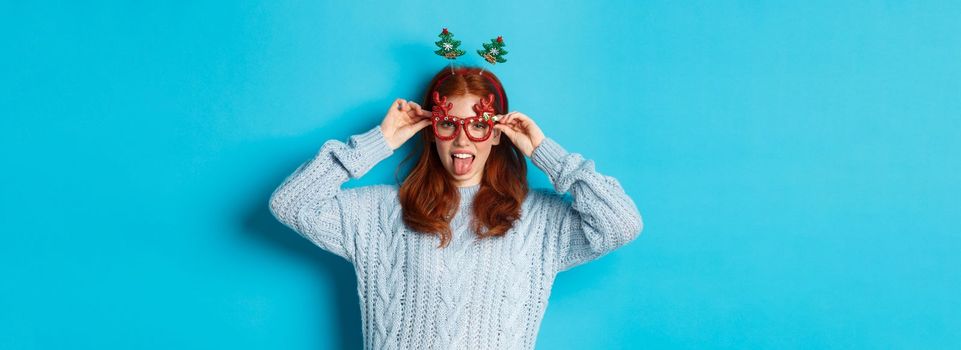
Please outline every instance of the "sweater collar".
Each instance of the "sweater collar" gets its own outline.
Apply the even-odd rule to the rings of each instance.
[[[480,184],[475,184],[475,185],[463,187],[458,187],[458,192],[459,192],[462,204],[466,204],[472,202],[473,197],[478,191],[480,187]]]

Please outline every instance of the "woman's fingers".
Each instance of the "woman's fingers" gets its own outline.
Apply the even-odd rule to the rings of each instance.
[[[535,129],[532,119],[520,112],[512,111],[499,119],[499,124],[494,127],[499,130],[500,130],[513,140],[517,141],[518,138],[533,139],[536,127]]]
[[[507,125],[513,125],[514,123],[513,119],[514,113],[512,112],[505,115],[504,114],[504,118],[500,120],[501,123]]]
[[[409,105],[418,113],[416,114],[421,114],[420,112],[424,111],[423,110],[421,106],[418,103],[411,101],[410,100]]]
[[[503,124],[508,126],[514,130],[519,132],[519,129],[523,127],[523,121],[520,114],[516,112],[509,112],[502,121]]]
[[[429,119],[424,119],[417,123],[417,128],[415,129],[419,131],[419,130],[431,125],[431,120]]]
[[[518,128],[514,126],[510,125],[498,125],[494,127],[508,135],[511,139],[515,139],[517,137],[522,134],[521,130]]]
[[[527,118],[526,115],[523,114],[519,112],[514,111],[507,114],[509,115],[509,119],[512,123],[517,124],[523,124]]]
[[[431,121],[428,119],[423,119],[419,121],[418,122],[407,125],[404,128],[409,135],[413,135],[413,134],[430,125]]]
[[[503,133],[508,137],[513,140],[515,136],[515,132],[505,125],[495,125],[495,130],[499,130]]]
[[[529,118],[525,115],[521,113],[517,112],[513,112],[512,117],[511,119],[515,121],[515,123],[522,124],[526,124],[527,121],[529,121]]]
[[[431,112],[427,111],[424,110],[420,105],[415,102],[409,102],[409,103],[413,108],[414,113],[415,111],[415,115],[422,117],[429,117],[431,116]]]
[[[432,116],[431,112],[426,111],[418,104],[415,102],[398,99],[404,101],[400,103],[398,110],[406,114],[408,123],[414,123],[420,121],[421,119],[428,118]]]

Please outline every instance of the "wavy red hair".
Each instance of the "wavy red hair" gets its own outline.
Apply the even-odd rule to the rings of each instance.
[[[421,141],[418,160],[399,188],[399,199],[403,212],[403,222],[411,229],[420,233],[438,235],[440,239],[440,248],[446,247],[452,238],[450,222],[444,215],[454,216],[460,202],[459,191],[453,183],[453,179],[442,164],[436,149],[432,144],[434,137],[432,130],[430,126],[419,131]],[[470,229],[478,236],[484,238],[504,235],[520,217],[521,205],[529,190],[527,179],[527,164],[524,154],[502,133],[499,144],[493,145],[485,165],[479,189],[473,201]],[[499,79],[489,71],[482,72],[486,77],[479,75],[481,69],[473,67],[456,68],[456,74],[452,75],[450,68],[446,66],[431,79],[421,105],[426,111],[433,108],[432,93],[437,90],[440,95],[449,97],[467,95],[486,96],[493,93],[499,100],[494,104],[498,114],[506,114],[508,106],[505,92],[501,101],[499,90],[504,91]],[[402,163],[409,161],[418,151],[409,152]]]

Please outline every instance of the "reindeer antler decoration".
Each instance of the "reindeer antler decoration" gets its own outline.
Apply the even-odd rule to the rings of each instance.
[[[447,96],[440,97],[439,92],[434,90],[433,95],[433,99],[434,105],[432,109],[432,113],[435,118],[444,117],[446,121],[446,119],[450,110],[453,106],[452,103],[447,101]]]
[[[474,111],[476,112],[476,116],[482,117],[486,120],[491,119],[496,122],[499,119],[496,115],[496,111],[493,105],[494,95],[492,94],[488,94],[487,98],[481,98],[479,102],[473,106]]]

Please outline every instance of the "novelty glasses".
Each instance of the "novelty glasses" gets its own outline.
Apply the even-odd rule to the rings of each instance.
[[[458,117],[447,114],[452,107],[452,103],[448,102],[446,96],[441,97],[436,90],[433,94],[432,123],[432,127],[435,135],[439,140],[449,141],[454,139],[458,133],[462,128],[469,139],[475,142],[481,142],[485,141],[490,137],[494,125],[499,119],[493,106],[494,94],[488,94],[487,99],[483,98],[472,107],[476,114],[472,117]]]

